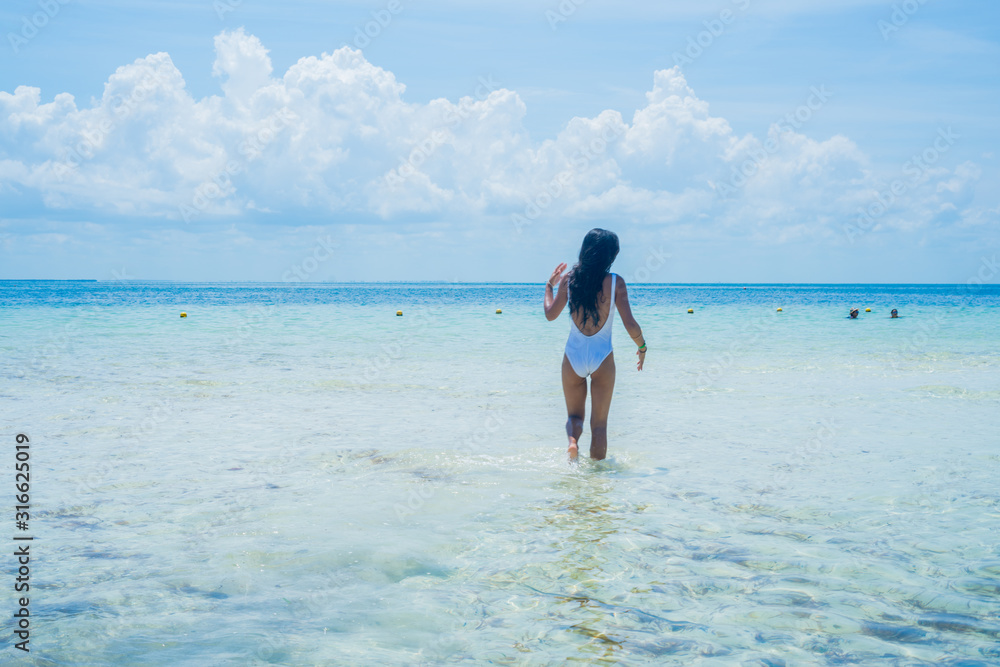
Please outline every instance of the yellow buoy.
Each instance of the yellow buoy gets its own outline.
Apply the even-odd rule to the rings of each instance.
[[[867,308],[866,307],[865,312],[872,312],[871,309],[872,308]]]
[[[404,313],[400,310],[399,309],[396,313],[396,316],[402,316],[403,314]]]
[[[687,311],[688,314],[690,314],[694,313],[694,310],[689,308]]]
[[[497,315],[502,314],[502,310],[501,309],[497,309],[496,312]]]
[[[187,317],[187,313],[185,312],[181,312],[180,315],[181,318],[185,318]]]
[[[777,312],[783,312],[783,309],[779,307],[778,309],[777,307]]]

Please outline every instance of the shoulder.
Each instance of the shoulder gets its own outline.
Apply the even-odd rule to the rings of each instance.
[[[614,273],[616,281],[616,301],[619,294],[625,294],[627,289],[626,283],[622,276]]]

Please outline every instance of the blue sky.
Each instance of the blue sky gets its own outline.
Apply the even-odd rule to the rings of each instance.
[[[558,261],[572,261],[585,230],[599,225],[619,232],[623,247],[616,269],[627,278],[664,282],[965,282],[998,249],[1000,125],[1000,7],[994,3],[746,0],[659,3],[583,1],[547,2],[254,2],[15,1],[4,5],[0,109],[0,278],[113,278],[113,272],[140,279],[281,281],[291,275],[312,280],[543,280]]]

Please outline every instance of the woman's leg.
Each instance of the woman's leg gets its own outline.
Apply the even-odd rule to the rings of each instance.
[[[568,453],[571,459],[576,459],[578,452],[578,441],[582,433],[587,393],[587,386],[586,379],[578,376],[572,368],[568,358],[564,355],[562,366],[562,381],[567,408],[568,418],[566,425],[566,430],[569,441]]]
[[[591,428],[592,436],[590,454],[592,459],[600,460],[606,458],[607,444],[607,423],[614,386],[616,373],[613,352],[602,363],[598,369],[591,374],[591,399],[592,403]]]

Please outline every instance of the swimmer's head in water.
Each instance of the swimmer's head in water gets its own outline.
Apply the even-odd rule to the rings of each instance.
[[[850,311],[850,317],[853,318],[857,318],[858,316],[858,309],[853,307]]]
[[[569,303],[572,314],[582,309],[584,326],[591,318],[596,326],[599,321],[597,299],[605,277],[608,273],[619,252],[619,241],[617,235],[610,231],[596,228],[588,232],[584,239],[580,250],[578,262],[569,274]]]
[[[891,318],[896,318],[898,317],[898,313],[897,309],[892,309],[891,312]]]

